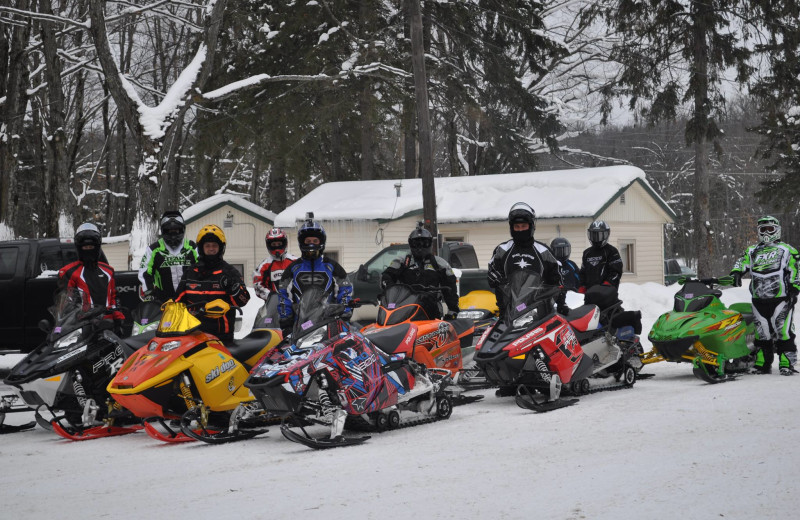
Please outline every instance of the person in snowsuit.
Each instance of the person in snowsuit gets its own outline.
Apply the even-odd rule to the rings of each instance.
[[[610,236],[610,228],[607,223],[601,220],[595,220],[588,228],[587,233],[591,246],[583,252],[581,268],[579,273],[581,282],[579,292],[584,293],[594,285],[610,285],[618,289],[623,271],[623,264],[618,249],[607,242]]]
[[[418,285],[434,287],[446,287],[442,292],[442,297],[448,308],[444,319],[455,319],[459,311],[459,298],[457,290],[457,280],[451,267],[443,258],[433,255],[432,250],[433,237],[421,221],[408,237],[408,242],[411,252],[403,258],[395,258],[382,274],[381,279],[381,286],[384,290],[395,284]],[[442,309],[438,302],[438,295],[434,293],[424,293],[420,299],[420,304],[430,319],[439,319],[443,317]]]
[[[541,276],[543,283],[553,286],[559,286],[563,284],[558,262],[546,245],[534,240],[535,224],[536,215],[534,210],[527,204],[523,202],[517,202],[511,208],[508,215],[508,220],[511,239],[498,245],[494,250],[488,266],[488,280],[490,287],[495,290],[496,297],[501,319],[505,316],[507,303],[504,299],[503,292],[499,288],[507,284],[507,280],[513,272],[523,270],[537,273]],[[558,310],[568,312],[565,303],[565,295],[562,291],[556,302]]]
[[[793,313],[800,287],[800,277],[797,270],[800,265],[800,254],[797,249],[786,243],[781,241],[781,227],[779,222],[774,216],[764,216],[757,221],[757,229],[759,240],[757,244],[749,246],[735,264],[730,273],[733,285],[741,287],[741,277],[749,272],[752,278],[750,288],[756,327],[755,347],[758,348],[755,365],[752,370],[755,373],[770,373],[774,358],[773,343],[779,356],[779,370],[782,375],[792,375],[796,373],[797,351],[795,340]]]
[[[580,269],[576,263],[569,258],[571,251],[571,244],[566,238],[558,237],[551,241],[550,247],[554,256],[560,262],[560,270],[563,282],[563,286],[567,290],[577,291],[581,285],[580,274]]]
[[[178,295],[175,300],[186,304],[207,303],[220,298],[232,306],[225,315],[219,317],[200,315],[201,329],[215,336],[225,343],[233,341],[236,307],[243,307],[250,300],[250,295],[238,271],[232,266],[223,260],[227,240],[222,230],[217,225],[205,225],[198,233],[196,242],[198,247],[199,259],[197,264],[185,267],[177,291]]]
[[[265,238],[266,245],[269,255],[263,260],[254,273],[253,282],[254,289],[258,297],[266,301],[272,293],[277,294],[278,290],[278,284],[284,271],[297,258],[287,252],[288,242],[287,236],[283,230],[279,228],[273,228],[267,234]]]
[[[313,219],[313,214],[309,214],[307,219],[298,231],[298,243],[301,254],[300,258],[296,259],[284,270],[278,286],[279,301],[278,306],[280,325],[285,337],[291,332],[296,317],[293,305],[299,302],[304,291],[311,287],[320,287],[337,303],[348,306],[352,299],[353,293],[352,285],[347,278],[347,274],[341,265],[323,255],[326,243],[326,233],[321,224]],[[352,309],[346,308],[345,313],[351,313]]]
[[[79,259],[61,268],[58,275],[58,290],[77,288],[81,293],[85,303],[94,306],[99,305],[108,308],[104,318],[114,321],[114,329],[117,335],[122,335],[125,316],[117,307],[114,269],[108,264],[99,260],[101,255],[101,236],[97,227],[91,223],[84,223],[77,228],[74,237],[74,241]]]
[[[158,302],[164,302],[177,296],[176,291],[182,276],[184,267],[196,264],[198,260],[198,254],[195,243],[185,238],[185,223],[180,211],[165,211],[160,220],[161,237],[155,242],[149,246],[141,261],[138,275],[141,285],[141,291],[145,299],[150,298]]]

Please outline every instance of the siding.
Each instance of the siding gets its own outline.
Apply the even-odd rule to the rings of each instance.
[[[129,240],[124,240],[111,243],[102,243],[102,249],[110,265],[117,271],[125,271],[130,270],[129,265]],[[139,269],[137,265],[135,269]]]

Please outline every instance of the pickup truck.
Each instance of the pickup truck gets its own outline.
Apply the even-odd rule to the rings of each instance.
[[[78,259],[74,243],[55,239],[25,239],[0,242],[0,350],[13,349],[25,352],[32,350],[45,339],[45,333],[37,326],[42,319],[53,320],[47,309],[53,304],[53,297],[57,289],[57,270]],[[138,292],[139,283],[136,271],[115,272],[118,305],[132,309],[139,304]],[[103,255],[100,260],[106,261]]]
[[[670,285],[678,281],[682,277],[688,277],[686,276],[696,277],[696,273],[691,269],[682,265],[676,259],[666,259],[664,262],[664,267],[665,285]]]
[[[478,261],[477,256],[472,245],[464,242],[444,242],[437,256],[441,257],[453,267],[458,281],[459,295],[463,296],[474,290],[484,290],[491,291],[488,285],[487,270],[478,268]],[[359,267],[357,271],[350,273],[349,278],[353,286],[354,297],[364,300],[376,301],[381,289],[379,284],[381,275],[395,258],[404,258],[410,251],[407,243],[391,244],[379,252]],[[377,307],[366,305],[356,310],[357,320],[374,319],[377,314]]]

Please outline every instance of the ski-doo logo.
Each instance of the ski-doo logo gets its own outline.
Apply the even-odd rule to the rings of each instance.
[[[122,367],[122,358],[123,354],[121,346],[117,346],[114,351],[109,353],[93,364],[93,373],[96,373],[105,366],[109,366],[111,375],[112,374],[116,373],[118,369]]]
[[[207,383],[209,383],[218,377],[223,373],[227,372],[234,369],[237,363],[232,359],[229,360],[224,362],[218,367],[213,368],[206,376],[205,381]]]

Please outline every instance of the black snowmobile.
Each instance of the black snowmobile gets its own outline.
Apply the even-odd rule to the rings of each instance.
[[[128,433],[138,430],[139,426],[130,428],[114,426],[114,422],[133,422],[133,416],[110,400],[106,387],[124,360],[135,351],[134,344],[146,344],[149,334],[138,336],[123,341],[112,331],[113,323],[102,318],[108,309],[102,306],[90,306],[85,303],[79,290],[70,288],[57,294],[55,305],[49,309],[55,320],[45,342],[31,352],[13,368],[3,383],[16,389],[20,397],[35,413],[36,420],[42,427],[53,430],[60,435],[75,440]],[[39,326],[44,330],[49,330],[51,325],[43,319]],[[49,412],[49,419],[42,415],[42,411]]]

